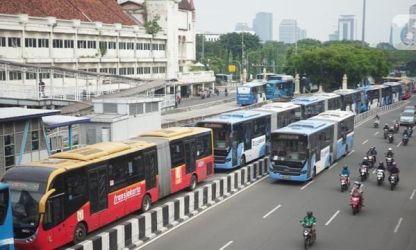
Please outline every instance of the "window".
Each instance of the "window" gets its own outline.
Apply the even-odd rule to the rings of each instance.
[[[164,74],[162,73],[166,73],[166,68],[164,67],[159,67],[159,73]]]
[[[158,50],[159,46],[158,48],[158,44],[152,44],[152,49],[154,50]]]
[[[32,80],[36,79],[36,73],[30,72],[26,72],[26,80]]]
[[[96,73],[97,71],[97,69],[95,68],[89,68],[88,67],[87,72],[91,72]]]
[[[108,68],[100,68],[100,73],[108,73]]]
[[[150,74],[151,70],[151,68],[149,67],[144,67],[144,74]]]
[[[143,114],[144,112],[144,104],[142,103],[132,103],[134,104],[129,104],[129,114],[132,115]]]
[[[99,47],[101,50],[106,49],[107,49],[107,42],[103,41],[100,41],[99,43]]]
[[[63,40],[59,39],[53,39],[53,48],[63,48]]]
[[[57,79],[62,78],[63,78],[63,74],[58,73],[54,73],[53,76],[53,78]]]
[[[127,50],[134,50],[134,43],[127,43]]]
[[[171,162],[172,163],[171,167],[174,168],[184,164],[184,149],[183,142],[181,141],[177,142],[172,142],[170,146]]]
[[[145,105],[146,109],[146,113],[155,112],[157,112],[159,110],[159,106],[157,102],[153,102],[149,103],[146,103]]]
[[[39,148],[39,131],[32,131],[31,136],[32,145],[31,148],[33,150],[38,150]]]
[[[109,68],[109,72],[107,73],[115,75],[117,74],[117,68]]]
[[[143,50],[144,46],[143,47],[143,43],[137,43],[136,45],[136,49],[139,50]]]
[[[166,47],[166,45],[164,44],[159,44],[159,50],[164,51],[165,51]]]
[[[4,148],[5,162],[5,166],[8,167],[12,166],[15,164],[15,160],[14,141],[14,136],[12,135],[5,135],[4,138]]]
[[[134,75],[135,71],[134,72],[134,68],[130,67],[128,68],[127,69],[127,75]]]
[[[8,210],[9,200],[9,196],[8,189],[4,189],[0,190],[0,225],[3,225],[6,218],[6,217]]]
[[[126,43],[124,42],[120,42],[119,45],[119,49],[121,50],[125,50],[126,48]]]
[[[74,41],[72,40],[64,40],[64,48],[74,48]]]
[[[211,134],[206,134],[208,135],[199,136],[201,137],[197,138],[196,153],[198,159],[209,156],[212,154],[212,147]]]
[[[96,49],[96,41],[88,41],[87,45],[89,49]]]
[[[110,192],[123,188],[137,182],[137,178],[139,175],[139,166],[142,165],[142,162],[137,162],[137,155],[134,159],[132,155],[119,157],[110,161],[109,170],[109,176]],[[135,161],[136,158],[136,163]]]
[[[17,47],[21,47],[21,42],[20,38],[14,37],[9,37],[8,40],[8,47],[12,47],[16,48]]]
[[[144,74],[144,68],[142,67],[138,67],[137,70],[137,74]]]
[[[21,72],[15,71],[10,71],[9,74],[9,80],[20,80],[22,79],[22,75]]]
[[[50,77],[50,73],[39,73],[40,80],[41,79],[49,79]]]
[[[6,75],[5,71],[0,71],[0,81],[5,81],[6,79]]]
[[[267,120],[263,118],[260,118],[253,121],[253,137],[259,137],[267,134]]]
[[[38,47],[41,48],[48,48],[49,46],[49,40],[47,39],[38,39]]]
[[[159,68],[157,67],[153,67],[152,69],[152,73],[157,74],[159,73]]]
[[[127,68],[119,68],[119,74],[122,75],[127,75]]]
[[[30,48],[34,48],[38,47],[36,46],[37,42],[36,44],[37,40],[34,38],[26,38],[25,41],[25,47]]]
[[[4,37],[0,37],[0,47],[6,47],[6,38]]]
[[[144,45],[144,50],[150,50],[150,43],[144,43],[144,44],[143,47]]]
[[[108,49],[116,49],[116,42],[108,42]]]
[[[66,192],[66,198],[65,215],[66,217],[74,213],[79,209],[86,203],[87,199],[87,176],[84,169],[77,170],[71,171],[66,174],[65,182]]]
[[[79,40],[77,43],[77,48],[82,49],[86,49],[87,47],[87,41],[83,40]]]
[[[117,114],[117,104],[109,103],[104,103],[103,106],[103,112],[106,113]]]
[[[133,160],[133,168],[136,169],[137,169],[137,180],[139,181],[143,181],[145,178],[145,170],[143,166],[143,158],[142,153],[139,153]]]

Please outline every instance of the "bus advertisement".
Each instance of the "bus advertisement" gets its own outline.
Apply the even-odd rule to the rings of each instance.
[[[302,182],[307,181],[313,178],[318,174],[331,165],[331,156],[333,155],[334,131],[334,122],[329,122],[308,120],[304,120],[292,124],[284,128],[273,131],[271,137],[271,153],[269,171],[270,177],[277,180],[299,181]]]
[[[266,88],[266,96],[268,100],[277,100],[282,97],[293,97],[295,89],[295,85],[292,76],[284,75],[277,75],[274,77],[272,77],[272,79],[267,81]]]
[[[3,181],[9,184],[14,217],[14,233],[16,246],[20,249],[55,249],[71,242],[78,243],[84,240],[87,234],[138,210],[146,211],[150,209],[152,203],[165,196],[185,188],[194,189],[197,183],[213,174],[213,166],[212,133],[210,129],[200,128],[170,128],[147,133],[124,142],[104,142],[52,155],[47,159],[12,168],[5,173]]]
[[[237,112],[226,113],[219,116],[207,119],[197,123],[197,127],[203,127],[213,129],[214,144],[215,164],[215,169],[230,169],[243,166],[247,163],[263,157],[267,154],[267,145],[270,139],[271,124],[271,115],[265,112],[245,111],[235,111]]]
[[[361,109],[362,91],[358,90],[348,89],[340,89],[342,90],[337,90],[333,92],[341,97],[341,110],[344,111],[348,111],[352,112],[356,114],[359,114]]]
[[[0,249],[14,250],[13,227],[13,222],[11,202],[9,190],[9,186],[4,183],[0,183]]]
[[[402,84],[398,82],[387,82],[383,84],[390,87],[391,87],[392,97],[392,103],[395,103],[401,100],[402,100],[403,94]]]

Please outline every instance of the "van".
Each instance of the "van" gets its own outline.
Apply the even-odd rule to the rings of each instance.
[[[415,110],[413,109],[406,109],[401,113],[400,120],[400,125],[415,125]]]

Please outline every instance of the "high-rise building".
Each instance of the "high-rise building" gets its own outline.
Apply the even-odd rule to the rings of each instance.
[[[329,35],[329,41],[337,41],[339,36],[338,34],[338,30],[335,31]]]
[[[255,33],[253,29],[246,23],[237,23],[235,27],[234,32],[239,33],[249,33],[254,35]]]
[[[338,21],[338,40],[342,41],[343,40],[355,40],[355,16],[353,15],[341,15]]]
[[[279,41],[286,43],[294,43],[298,41],[306,38],[306,30],[302,29],[298,26],[297,21],[292,19],[285,19],[281,21],[279,28]]]
[[[253,21],[253,27],[255,34],[257,34],[262,42],[270,41],[273,40],[273,14],[271,13],[264,12],[260,12],[258,13],[257,13],[255,18]]]
[[[415,4],[411,6],[410,6],[409,11],[410,19],[409,17],[410,21],[409,19],[409,25],[412,26],[416,23],[416,4]]]

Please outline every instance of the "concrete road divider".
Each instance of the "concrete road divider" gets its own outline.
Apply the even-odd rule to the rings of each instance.
[[[115,250],[138,247],[148,241],[160,234],[197,214],[218,202],[251,184],[257,180],[268,174],[268,167],[269,158],[267,157],[230,173],[228,175],[201,186],[192,192],[187,193],[183,196],[175,199],[151,210],[113,227],[81,243],[66,249],[79,250]]]

